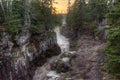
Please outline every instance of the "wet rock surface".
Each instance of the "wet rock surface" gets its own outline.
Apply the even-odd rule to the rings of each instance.
[[[49,34],[55,34],[54,32],[40,33],[39,35],[33,36],[33,35],[29,33],[29,31],[27,32],[18,34],[14,37],[12,37],[8,34],[4,32],[3,33],[1,37],[0,44],[0,80],[32,80],[34,73],[37,67],[43,65],[47,60],[49,58],[53,56],[57,55],[61,53],[60,47],[58,45],[56,40],[56,36],[54,36],[54,35],[48,38],[46,35]],[[41,40],[41,34],[45,34],[44,39],[45,40]],[[37,38],[34,37],[38,36],[37,37]]]
[[[62,39],[62,41],[58,41],[59,46],[63,48],[60,49],[64,49],[63,46],[66,49],[64,50],[63,51],[60,55],[50,59],[51,60],[48,60],[46,64],[41,67],[39,67],[36,71],[36,73],[33,80],[102,80],[103,76],[104,76],[103,74],[104,70],[103,72],[100,67],[104,65],[104,60],[105,56],[103,52],[102,54],[102,48],[103,50],[106,45],[106,44],[98,40],[96,40],[92,37],[94,36],[86,35],[82,35],[78,38],[78,42],[76,39],[76,44],[72,44],[77,47],[74,49],[72,49],[77,51],[69,51],[69,46],[66,46],[67,45],[63,43],[70,43],[65,41],[68,40],[60,37],[57,40]],[[59,35],[56,36],[61,36],[60,32],[59,34],[58,32]],[[44,78],[39,76],[44,76]],[[71,48],[70,50],[72,50]],[[37,74],[37,78],[36,76]]]
[[[107,73],[106,69],[104,68],[105,60],[105,55],[102,51],[106,45],[106,43],[104,43],[98,40],[96,40],[90,35],[80,35],[80,37],[76,39],[72,40],[75,36],[71,35],[74,33],[69,34],[74,37],[70,39],[66,38],[65,36],[61,35],[60,30],[61,29],[57,28],[56,29],[57,40],[56,38],[54,32],[42,33],[35,33],[31,34],[28,32],[22,33],[18,35],[16,35],[14,40],[12,42],[11,37],[11,36],[5,33],[3,33],[2,38],[0,35],[0,80],[118,80],[120,79],[116,79]],[[51,33],[55,36],[50,37],[46,36]],[[62,49],[62,54],[61,52]],[[72,50],[74,51],[69,51]]]
[[[35,74],[33,80],[57,80],[61,78],[62,76],[63,75],[68,72],[72,71],[72,68],[71,61],[74,60],[72,57],[69,56],[73,56],[73,54],[69,54],[69,55],[66,53],[67,54],[63,53],[62,55],[62,53],[58,56],[56,56],[49,59],[47,61],[42,67],[38,67],[36,71],[35,70]],[[75,53],[74,55],[76,55]]]
[[[79,50],[76,51],[77,55],[77,57],[75,57],[72,61],[72,67],[71,65],[72,70],[63,74],[63,76],[62,74],[58,80],[120,80],[118,79],[117,79],[108,74],[104,66],[105,64],[105,57],[106,57],[104,53],[103,54],[103,50],[106,46],[106,43],[102,42],[98,40],[95,40],[92,36],[88,35],[81,35],[81,36],[78,41],[76,47],[77,45],[77,49]]]
[[[64,37],[64,36],[60,34],[60,30],[58,29],[61,29],[57,27],[55,30],[55,31],[57,35],[57,42],[60,47],[62,52],[57,56],[53,57],[49,59],[47,59],[47,62],[43,65],[41,66],[43,67],[38,67],[35,72],[35,74],[33,80],[58,80],[61,76],[62,75],[65,73],[66,73],[72,70],[71,65],[71,63],[73,59],[74,56],[75,58],[76,52],[73,51],[73,52],[70,51],[69,53],[69,44],[68,39]]]

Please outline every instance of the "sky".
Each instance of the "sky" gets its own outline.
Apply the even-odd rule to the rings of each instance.
[[[68,0],[56,0],[54,1],[58,3],[53,5],[55,6],[53,7],[56,7],[57,13],[67,13],[68,4]],[[71,4],[75,3],[74,2],[74,0],[71,0]]]

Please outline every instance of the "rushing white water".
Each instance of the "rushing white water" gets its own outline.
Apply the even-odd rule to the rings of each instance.
[[[60,55],[53,57],[52,58],[47,61],[49,62],[46,62],[43,66],[38,68],[35,72],[35,77],[34,75],[33,80],[56,80],[61,77],[61,74],[56,72],[56,71],[51,70],[50,68],[50,64],[54,62],[56,60],[60,59],[60,57],[59,59]],[[64,36],[62,35],[60,31],[60,27],[59,26],[54,29],[54,30],[56,34],[57,40],[57,42],[61,49],[62,53],[69,53],[69,39],[68,39]],[[65,15],[64,17],[63,15],[62,26],[66,25]],[[68,62],[69,60],[69,58],[67,57],[65,57],[63,58],[62,59],[63,62]]]
[[[66,15],[63,15],[62,24],[62,26],[65,26],[66,24]]]
[[[63,60],[61,61],[65,62],[69,62],[70,58],[69,57],[65,57],[61,59]]]
[[[47,77],[48,77],[52,78],[49,80],[57,80],[55,79],[60,77],[60,75],[55,72],[57,71],[50,71],[49,73],[48,71]]]
[[[57,38],[57,42],[61,49],[62,53],[70,51],[69,50],[69,39],[68,39],[60,33],[60,27],[56,27],[54,31],[56,32]]]
[[[62,35],[60,31],[60,29],[63,25],[64,27],[66,24],[66,15],[63,15],[62,20],[62,26],[60,27],[59,26],[54,29],[54,30],[56,33],[57,38],[57,42],[61,49],[62,53],[67,52],[69,52],[69,46],[70,42],[69,44],[69,39]]]

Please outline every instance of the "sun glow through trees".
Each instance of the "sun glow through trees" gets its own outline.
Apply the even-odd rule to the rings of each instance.
[[[57,13],[67,13],[68,5],[68,0],[55,0],[54,6],[56,9]],[[70,0],[71,2],[71,6],[74,2],[74,0]]]

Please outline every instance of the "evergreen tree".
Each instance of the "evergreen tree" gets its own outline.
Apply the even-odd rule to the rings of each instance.
[[[87,4],[86,1],[87,0],[75,0],[75,2],[73,6],[71,7],[69,13],[68,11],[67,20],[68,26],[72,28],[74,31],[75,29],[75,33],[77,32],[81,32],[83,30],[91,30],[92,32],[96,32],[95,31],[100,22],[102,22],[102,21],[105,17],[106,14],[108,10],[107,5],[107,0],[89,0]]]
[[[89,0],[90,13],[91,17],[91,21],[97,21],[98,23],[102,21],[102,19],[104,19],[107,12],[107,0]]]
[[[30,5],[35,7],[31,7],[31,22],[32,26],[31,30],[34,31],[38,32],[42,30],[43,31],[44,30],[45,31],[46,30],[53,29],[56,23],[55,20],[56,19],[55,12],[53,15],[52,11],[54,10],[52,6],[52,2],[51,1],[53,0],[44,0],[40,1],[38,0],[34,0],[30,3],[32,4]]]
[[[21,28],[24,24],[24,13],[25,9],[24,11],[25,5],[24,4],[24,0],[19,1],[17,0],[13,0],[12,4],[11,7],[12,5],[11,12],[7,13],[7,12],[5,13],[9,15],[9,19],[8,17],[7,19],[4,23],[8,32],[15,34],[19,32]],[[9,9],[9,11],[10,11],[10,10]]]
[[[0,3],[0,25],[4,25],[6,29],[7,32],[14,34],[18,33],[22,30],[31,30],[33,32],[47,31],[54,28],[54,26],[58,23],[57,16],[55,13],[55,8],[54,10],[52,3],[53,3],[52,1],[54,0],[1,0]]]
[[[109,45],[106,49],[108,60],[107,67],[110,72],[111,73],[117,76],[120,76],[120,41],[119,43],[120,39],[120,1],[119,0],[115,2],[113,7],[108,14],[108,18],[110,23],[110,29],[109,27],[110,32],[108,40],[110,44]]]
[[[87,7],[88,7],[86,3],[85,4],[85,0],[76,0],[74,4],[69,10],[67,17],[67,26],[71,27],[74,31],[75,29],[76,34],[75,32],[75,36],[77,36],[78,32],[82,30],[85,26],[86,21],[87,11],[88,10]]]

